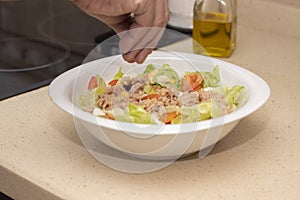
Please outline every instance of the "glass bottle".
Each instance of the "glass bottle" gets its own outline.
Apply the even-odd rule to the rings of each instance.
[[[229,57],[235,49],[236,45],[237,18],[237,4],[236,0],[196,0],[194,5],[193,28],[193,37],[194,41],[193,48],[194,53],[212,56],[217,57]]]

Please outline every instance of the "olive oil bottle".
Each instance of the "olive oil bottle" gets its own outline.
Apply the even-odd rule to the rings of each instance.
[[[193,49],[194,53],[217,57],[229,57],[235,49],[236,45],[236,18],[237,20],[236,11],[236,0],[196,0],[194,8],[193,27],[193,40],[194,38]]]

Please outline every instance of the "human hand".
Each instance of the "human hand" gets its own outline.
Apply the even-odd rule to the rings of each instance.
[[[120,37],[120,49],[123,54],[123,57],[126,61],[131,62],[143,63],[146,58],[154,49],[162,35],[163,29],[167,24],[169,17],[168,0],[74,0],[74,3],[81,9],[89,15],[98,19],[110,26]]]

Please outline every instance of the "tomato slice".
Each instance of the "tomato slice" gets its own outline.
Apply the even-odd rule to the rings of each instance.
[[[111,81],[108,83],[108,84],[112,86],[115,86],[117,84],[118,80],[119,79],[115,79]]]
[[[143,99],[141,100],[150,99],[156,98],[156,99],[160,97],[160,95],[158,94],[150,94],[141,98]]]
[[[98,85],[97,78],[94,76],[92,76],[88,84],[88,89],[90,90],[98,87]]]
[[[179,112],[174,111],[173,112],[167,113],[166,114],[165,118],[164,119],[164,123],[167,124],[171,123],[171,121],[177,117],[178,113]]]
[[[184,76],[182,80],[182,90],[185,91],[198,91],[202,88],[201,84],[203,81],[203,80],[202,76],[198,73],[191,73],[189,74]]]
[[[114,120],[116,119],[112,116],[108,114],[107,114],[103,116],[104,118]]]

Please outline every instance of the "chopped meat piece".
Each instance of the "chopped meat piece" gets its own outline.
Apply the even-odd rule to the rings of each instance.
[[[198,96],[198,92],[191,92],[185,91],[179,98],[180,105],[183,106],[191,106],[197,104],[199,101]]]
[[[130,103],[130,98],[127,96],[121,95],[123,96],[115,96],[112,100],[112,108],[118,108],[125,109],[127,108],[129,103]]]
[[[112,108],[112,96],[105,92],[106,93],[104,93],[100,95],[99,95],[98,99],[97,104],[100,109],[107,110],[111,110]]]
[[[166,114],[166,110],[165,107],[160,103],[156,102],[154,103],[153,103],[151,107],[148,108],[149,113],[152,115],[156,116],[158,119],[163,120]]]
[[[133,84],[129,92],[130,97],[131,96],[134,96],[134,94],[139,94],[141,90],[142,92],[144,87],[144,85],[142,83],[136,82],[138,83]]]
[[[214,92],[211,92],[211,99],[219,105],[222,110],[226,110],[227,108],[227,103],[225,98],[224,95]]]
[[[148,76],[144,75],[140,75],[138,76],[137,76],[133,78],[128,77],[124,77],[121,79],[120,80],[120,85],[122,85],[125,89],[125,90],[129,91],[131,88],[133,86],[138,83],[143,84],[141,85],[145,85],[151,82],[150,81],[150,80]]]
[[[211,92],[203,90],[199,90],[198,92],[199,94],[199,98],[198,96],[199,100],[199,104],[201,102],[207,101],[211,99]]]
[[[123,94],[121,93],[126,93],[127,92],[123,86],[118,84],[112,87],[112,95],[115,97],[120,96]]]
[[[97,104],[100,109],[106,110],[110,110],[113,108],[122,108],[122,109],[126,108],[130,100],[127,94],[126,95],[126,90],[120,85],[117,84],[117,85],[110,87],[103,93],[98,97]]]
[[[165,87],[162,87],[162,88],[155,90],[156,91],[154,92],[159,94],[159,98],[156,100],[159,102],[163,102],[161,103],[165,106],[174,105],[179,105],[178,99],[178,95],[176,93],[169,89]]]
[[[200,103],[206,101],[208,101],[210,98],[211,97],[210,92],[202,90],[198,90],[200,91],[187,92],[189,91],[182,92],[184,93],[179,97],[179,101],[181,106],[192,106]]]

